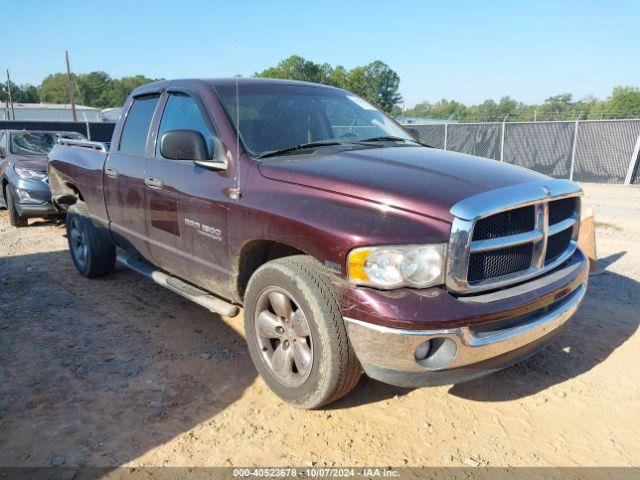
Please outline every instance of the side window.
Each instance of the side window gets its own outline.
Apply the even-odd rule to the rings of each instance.
[[[6,149],[7,146],[6,137],[4,133],[0,133],[0,147],[4,147]]]
[[[173,93],[169,97],[165,107],[159,129],[156,146],[156,155],[161,158],[160,147],[163,134],[168,131],[178,129],[185,129],[194,130],[200,132],[204,137],[208,147],[209,153],[211,153],[213,148],[213,134],[196,101],[191,97],[185,94],[177,93]]]
[[[136,98],[130,108],[124,126],[120,141],[119,149],[120,153],[138,156],[144,156],[146,143],[150,124],[157,104],[159,99],[159,95],[150,95]]]

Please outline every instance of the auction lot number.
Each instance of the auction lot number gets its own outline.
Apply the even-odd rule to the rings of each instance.
[[[384,478],[390,478],[399,476],[397,471],[392,469],[368,468],[347,468],[312,467],[308,468],[233,468],[233,477],[261,477],[282,478],[289,477],[312,478],[345,478],[364,477],[371,478],[375,477]]]

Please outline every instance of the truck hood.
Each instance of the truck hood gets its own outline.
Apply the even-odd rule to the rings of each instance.
[[[259,169],[263,176],[272,179],[325,190],[403,209],[447,221],[452,221],[451,207],[460,200],[486,191],[541,179],[545,176],[526,169],[492,160],[459,153],[423,147],[399,147],[392,147],[351,150],[328,154],[319,150],[312,154],[276,157],[261,163]]]
[[[14,165],[18,167],[25,168],[29,168],[43,171],[47,170],[47,155],[22,155],[12,154],[13,160],[15,161]]]

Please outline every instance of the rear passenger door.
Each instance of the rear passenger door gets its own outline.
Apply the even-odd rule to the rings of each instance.
[[[117,145],[113,145],[104,166],[104,175],[105,201],[109,218],[111,231],[119,245],[127,250],[135,252],[146,258],[150,257],[145,210],[146,204],[146,187],[144,182],[146,175],[150,126],[160,98],[159,92],[135,97],[127,110],[123,128]]]
[[[225,290],[229,276],[226,239],[227,229],[227,208],[229,197],[224,191],[234,184],[225,171],[215,171],[196,165],[192,160],[174,160],[163,158],[160,149],[161,140],[164,133],[170,130],[183,129],[196,130],[203,135],[211,154],[222,146],[217,140],[218,135],[213,121],[197,90],[174,88],[168,90],[168,95],[159,125],[153,155],[149,160],[147,174],[147,222],[153,262],[161,268],[177,275],[197,285],[222,295],[228,294]]]
[[[7,161],[8,151],[8,141],[7,143],[8,134],[0,130],[0,150],[4,150],[4,156],[0,156],[0,189],[1,189],[3,184],[2,181],[5,171],[8,160]],[[0,205],[6,206],[6,204],[2,190],[0,192]]]

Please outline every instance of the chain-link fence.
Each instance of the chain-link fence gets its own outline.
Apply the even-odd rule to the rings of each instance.
[[[582,182],[640,184],[640,120],[587,120],[583,121],[571,121],[484,123],[406,125],[419,131],[421,141],[433,147],[480,156],[521,166],[558,178],[567,178]]]
[[[110,142],[115,125],[115,123],[107,122],[72,122],[50,121],[5,120],[0,120],[0,130],[6,129],[68,131],[81,133],[91,140],[102,142]]]
[[[640,120],[589,120],[583,121],[486,123],[407,125],[418,130],[421,141],[434,147],[493,159],[525,167],[558,178],[568,178],[578,181],[602,183],[640,184]],[[115,123],[105,122],[11,121],[0,120],[0,129],[54,130],[79,132],[95,141],[110,142]],[[345,132],[352,131],[354,127],[345,127]]]

